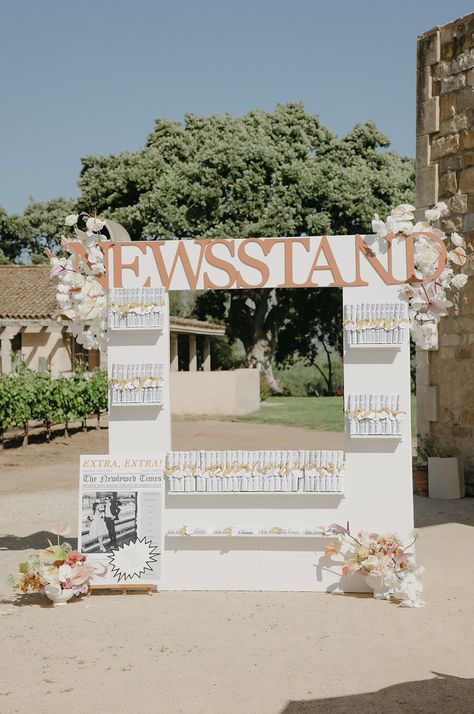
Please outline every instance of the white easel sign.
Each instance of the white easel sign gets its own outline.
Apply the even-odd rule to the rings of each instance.
[[[97,568],[92,585],[155,584],[162,580],[163,527],[163,500],[164,454],[149,456],[120,456],[82,455],[80,464],[79,525],[79,548]]]

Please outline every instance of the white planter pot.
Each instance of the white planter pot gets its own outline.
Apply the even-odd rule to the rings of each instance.
[[[44,590],[47,597],[53,602],[54,606],[59,605],[64,605],[73,597],[74,593],[72,589],[59,590],[57,586],[53,584],[54,585],[46,585]]]
[[[457,457],[449,457],[445,458],[439,457],[428,457],[428,475],[429,497],[443,499],[459,499],[464,497],[464,481],[461,463]]]
[[[375,599],[379,599],[390,600],[390,588],[384,579],[378,576],[370,575],[366,575],[365,580],[367,584],[373,591],[373,596]]]

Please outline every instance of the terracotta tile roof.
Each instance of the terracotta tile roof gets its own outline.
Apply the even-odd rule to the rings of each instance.
[[[47,319],[56,320],[61,315],[56,300],[56,279],[50,277],[50,265],[29,266],[19,265],[0,265],[0,319],[17,319],[32,320]],[[215,323],[186,318],[171,316],[170,321],[171,327],[181,327],[192,333],[192,327],[199,331],[207,330],[211,333],[224,334],[225,327]]]
[[[0,265],[0,319],[57,319],[60,313],[56,300],[55,281],[50,278],[50,265],[27,266],[15,265]]]
[[[174,316],[170,316],[170,326],[177,328],[177,332],[181,326],[188,329],[185,331],[192,331],[192,327],[198,330],[205,330],[215,332],[216,335],[221,335],[225,334],[225,326],[207,321],[203,321],[191,318],[186,318]]]

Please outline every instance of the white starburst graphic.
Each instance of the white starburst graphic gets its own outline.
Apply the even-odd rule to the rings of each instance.
[[[160,554],[156,546],[149,540],[145,538],[132,540],[127,543],[120,546],[108,556],[112,568],[113,576],[117,578],[119,582],[122,580],[126,581],[134,578],[139,578],[147,571],[153,571],[152,564],[156,562]]]

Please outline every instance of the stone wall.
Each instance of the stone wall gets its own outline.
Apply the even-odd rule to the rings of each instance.
[[[443,228],[447,231],[454,230],[464,235],[470,249],[474,249],[474,13],[441,27],[435,28],[419,37],[417,49],[417,207],[419,215],[438,200],[444,200],[449,206],[449,214],[444,220]],[[462,292],[450,316],[442,319],[439,330],[439,350],[427,353],[419,352],[417,356],[417,423],[418,433],[435,435],[441,447],[461,456],[464,464],[467,492],[474,495],[474,276]],[[463,270],[471,276],[474,272],[474,263],[471,259]]]

